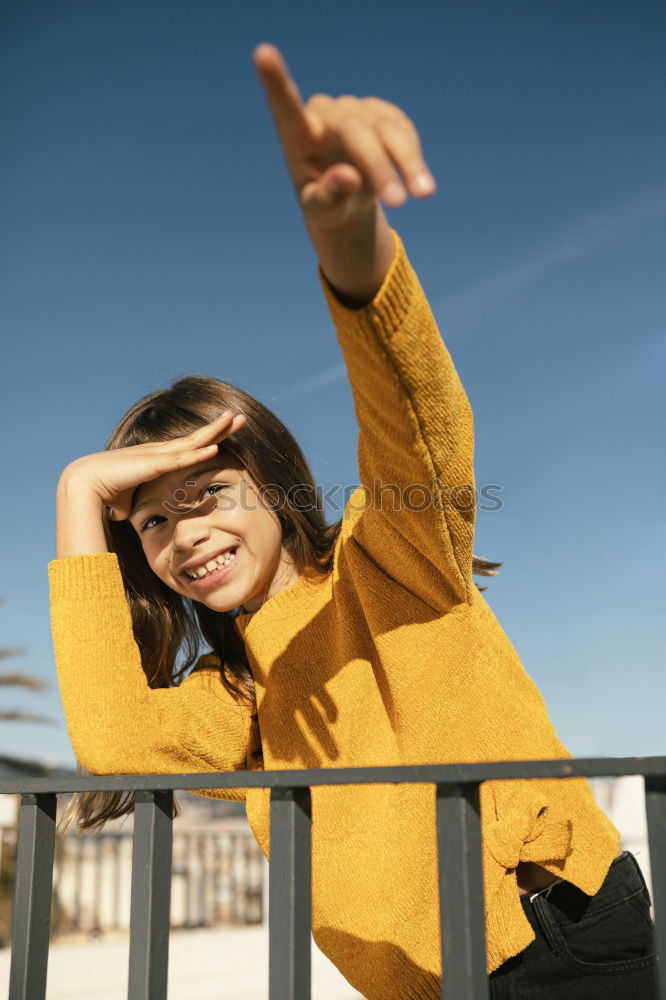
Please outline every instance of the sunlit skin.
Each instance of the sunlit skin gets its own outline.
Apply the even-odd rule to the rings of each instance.
[[[276,513],[264,502],[247,470],[232,456],[216,457],[187,468],[170,472],[141,485],[137,490],[133,511],[129,519],[139,538],[149,567],[169,588],[220,613],[239,607],[246,612],[255,612],[267,600],[296,581],[299,574],[290,555],[282,544],[281,526]],[[229,576],[204,591],[197,589],[182,573],[182,567],[214,556],[224,548],[239,545]],[[138,506],[149,498],[151,503],[137,511]],[[195,486],[190,481],[201,472]]]

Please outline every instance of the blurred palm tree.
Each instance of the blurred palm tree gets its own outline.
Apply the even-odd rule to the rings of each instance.
[[[19,686],[36,691],[43,691],[49,686],[43,679],[23,673],[2,672],[0,676],[0,686]],[[52,717],[15,710],[8,710],[0,709],[0,721],[23,721],[51,723],[55,721]],[[23,654],[28,650],[18,647],[0,648],[0,660],[14,656]]]

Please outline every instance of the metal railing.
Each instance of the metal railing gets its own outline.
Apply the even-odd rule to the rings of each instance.
[[[666,757],[587,758],[463,764],[237,772],[218,774],[104,776],[20,779],[0,782],[0,793],[22,794],[14,895],[9,1000],[45,1000],[55,836],[56,800],[57,793],[93,791],[136,791],[132,869],[128,1000],[165,1000],[167,995],[173,791],[182,789],[270,787],[269,946],[269,1000],[309,1000],[311,989],[311,827],[310,786],[388,783],[427,783],[436,785],[436,800],[442,964],[441,997],[445,1000],[487,1000],[489,994],[486,953],[479,785],[490,780],[642,775],[644,779],[649,852],[652,878],[659,1000],[666,1000]]]
[[[257,925],[265,922],[265,858],[246,822],[205,820],[193,826],[181,818],[174,823],[171,877],[170,930],[208,927]],[[130,828],[80,834],[72,832],[56,835],[54,860],[50,938],[51,946],[73,936],[99,938],[128,931],[130,919],[130,875],[132,859],[133,834]],[[15,825],[0,825],[0,906],[0,950],[10,939],[9,914],[16,862],[18,831]]]

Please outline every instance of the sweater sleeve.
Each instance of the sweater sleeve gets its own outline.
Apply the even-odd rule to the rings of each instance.
[[[457,603],[470,603],[475,585],[471,574],[476,502],[473,459],[474,443],[473,417],[469,400],[439,331],[423,289],[409,261],[398,233],[391,229],[395,248],[394,258],[383,283],[372,302],[357,310],[343,306],[319,266],[319,276],[348,372],[359,430],[358,451],[360,486],[349,499],[345,508],[342,535],[350,536],[383,572],[403,585],[436,610],[446,610]]]
[[[229,694],[219,678],[219,671],[209,667],[196,668],[176,687],[154,689],[149,686],[133,631],[118,560],[115,552],[58,558],[48,563],[51,627],[59,687],[72,748],[80,765],[94,774],[212,773],[246,769],[251,712]],[[245,799],[245,789],[203,789],[196,793],[216,798]],[[210,657],[201,657],[200,664],[208,663]]]

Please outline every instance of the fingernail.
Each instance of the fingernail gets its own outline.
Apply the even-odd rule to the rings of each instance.
[[[425,194],[430,193],[435,190],[436,185],[434,179],[430,174],[424,173],[420,173],[413,178],[413,185],[416,191],[419,193]]]
[[[382,195],[385,200],[395,204],[404,202],[406,196],[404,189],[400,183],[394,180],[391,180],[385,184],[382,190]]]

